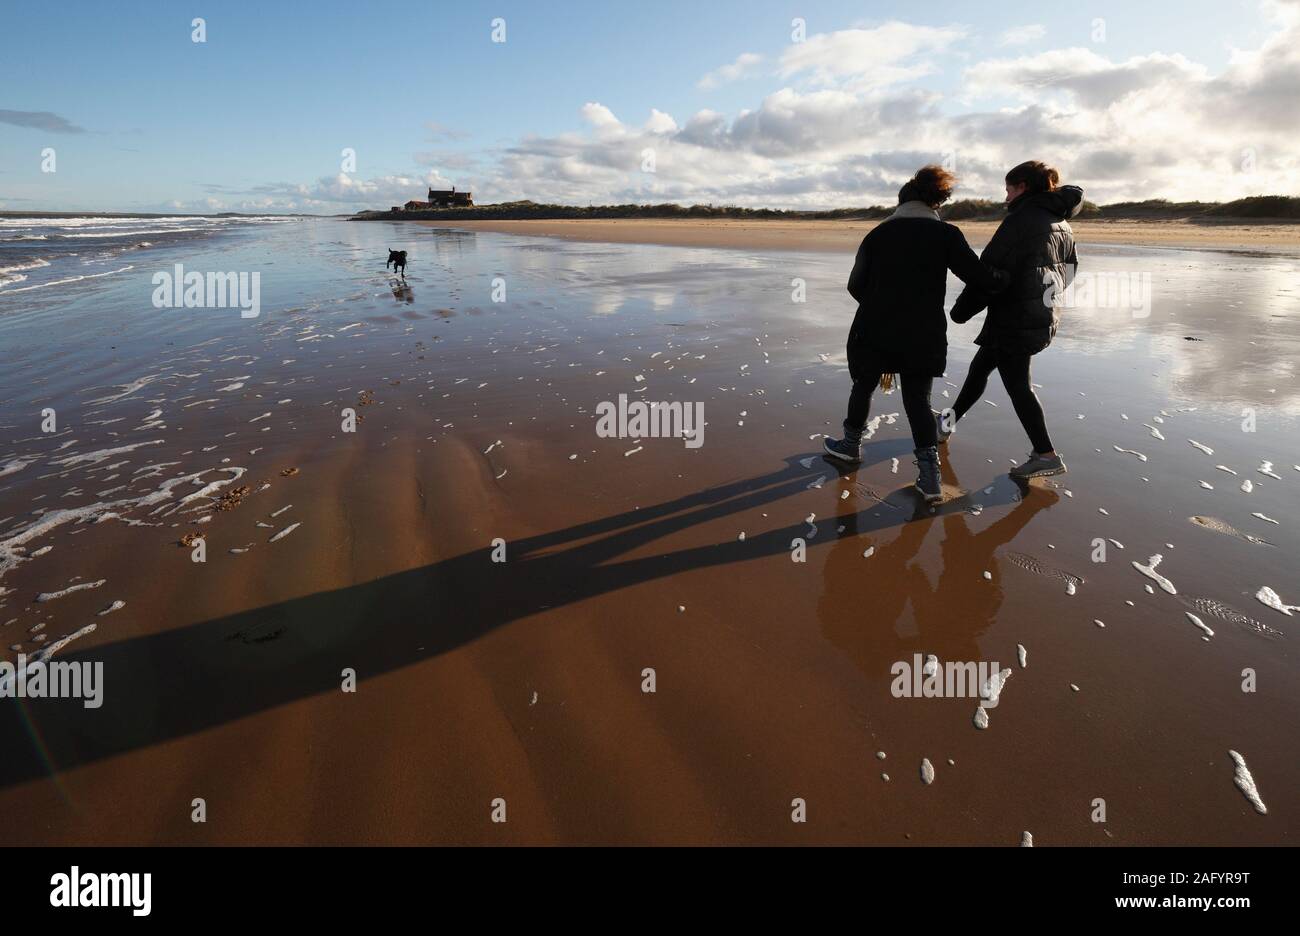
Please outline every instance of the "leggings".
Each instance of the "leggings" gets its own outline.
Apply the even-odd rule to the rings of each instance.
[[[1042,406],[1031,384],[1030,369],[1031,355],[999,350],[982,344],[972,360],[969,371],[953,408],[956,419],[960,420],[983,395],[990,375],[996,369],[1013,404],[1016,413],[1031,442],[1036,453],[1046,453],[1054,449],[1046,427]]]
[[[919,374],[899,374],[904,408],[910,425],[915,448],[928,448],[937,445],[937,430],[931,404],[933,377]],[[881,373],[868,373],[863,378],[854,381],[849,400],[845,426],[849,431],[860,433],[867,421],[872,393],[879,384]]]

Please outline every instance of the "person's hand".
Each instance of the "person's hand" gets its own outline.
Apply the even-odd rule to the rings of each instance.
[[[1011,277],[1009,271],[994,267],[991,270],[995,282],[994,293],[999,292],[1010,286]]]

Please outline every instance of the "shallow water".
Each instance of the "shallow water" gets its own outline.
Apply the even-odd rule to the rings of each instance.
[[[80,710],[25,704],[44,744],[0,771],[0,805],[33,816],[21,839],[130,839],[134,833],[43,800],[41,776],[77,771],[119,790],[144,773],[176,774],[180,759],[214,758],[224,735],[255,746],[281,710],[327,702],[343,649],[397,680],[383,706],[401,707],[431,679],[462,687],[448,707],[476,697],[456,676],[467,654],[509,723],[501,750],[520,743],[543,823],[517,833],[525,840],[787,841],[790,789],[834,803],[841,824],[820,827],[824,841],[1016,841],[1026,826],[1043,842],[1290,841],[1300,828],[1288,791],[1300,777],[1290,746],[1300,724],[1294,620],[1254,597],[1266,585],[1287,605],[1299,602],[1300,498],[1299,265],[1285,257],[1084,245],[1084,271],[1150,278],[1149,308],[1072,309],[1034,373],[1067,474],[1022,492],[1005,474],[1028,446],[997,380],[956,432],[943,461],[948,501],[932,513],[910,494],[910,438],[902,417],[879,420],[861,469],[846,475],[820,458],[821,433],[836,434],[848,389],[843,342],[854,309],[843,287],[851,257],[587,243],[332,220],[270,225],[136,250],[125,272],[0,297],[0,589],[5,659],[76,632],[58,658],[105,655],[135,677],[133,694],[103,709],[116,728],[82,728]],[[945,661],[1008,661],[1035,652],[984,731],[971,727],[971,699],[896,699],[889,667],[918,653]],[[152,276],[179,263],[188,270],[259,272],[261,315],[242,319],[238,308],[154,308]],[[597,407],[619,398],[705,404],[704,443],[597,436]],[[454,776],[457,795],[480,795],[465,737],[430,738],[394,725],[387,744]],[[890,802],[859,802],[879,748],[910,758],[956,759],[935,785],[891,783]],[[398,793],[379,783],[371,794],[395,819],[374,837],[476,840],[471,825],[431,815],[409,825]],[[979,321],[950,329],[949,375],[935,386],[936,409],[955,399]],[[619,686],[653,661],[669,684],[652,715]],[[342,819],[267,832],[273,840],[348,839],[355,831]],[[1236,788],[1230,749],[1240,751],[1270,812],[1262,819]],[[172,684],[151,668],[170,653],[186,661],[189,688],[156,711]],[[175,541],[187,531],[205,534],[209,559],[196,567]],[[520,553],[491,579],[488,543],[499,536]],[[218,703],[207,689],[238,675],[256,689]],[[457,624],[442,623],[404,596],[418,585]],[[411,253],[404,284],[382,268],[388,247]],[[134,819],[159,840],[178,835],[142,804]],[[277,660],[296,677],[262,687],[262,660]],[[650,785],[636,804],[611,791],[635,775]],[[1113,803],[1106,830],[1086,820],[1094,796]],[[1134,568],[1156,556],[1174,596]],[[1188,623],[1187,606],[1214,616],[1212,641]],[[31,730],[6,722],[0,737],[20,749]],[[899,414],[898,396],[877,394],[873,415]],[[253,796],[240,806],[251,823],[273,807]],[[491,739],[496,722],[480,708],[467,715]],[[299,783],[292,758],[269,777]],[[99,610],[124,599],[119,611],[83,632]],[[360,416],[356,434],[340,429],[344,407]],[[352,809],[321,790],[320,811]],[[1241,691],[1245,668],[1258,673],[1258,692]],[[212,506],[244,484],[227,511]]]

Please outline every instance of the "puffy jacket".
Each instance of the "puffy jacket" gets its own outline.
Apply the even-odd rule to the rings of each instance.
[[[1074,238],[1068,219],[1078,214],[1084,200],[1082,188],[1065,185],[1055,190],[1021,195],[1008,206],[1008,214],[980,256],[985,263],[1010,273],[1010,284],[994,296],[970,283],[957,299],[950,314],[953,322],[966,322],[988,306],[988,314],[975,343],[1008,351],[1033,354],[1045,349],[1054,337],[1059,321],[1060,294],[1073,279],[1078,266]]]
[[[920,202],[905,202],[892,217],[871,230],[862,241],[846,288],[859,303],[848,341],[850,357],[869,352],[883,371],[939,376],[945,371],[947,345],[944,309],[947,274],[950,269],[969,287],[993,293],[1005,279],[980,261],[957,226],[942,221]]]

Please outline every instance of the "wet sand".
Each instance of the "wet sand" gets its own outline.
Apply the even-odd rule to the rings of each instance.
[[[569,240],[759,250],[853,252],[876,221],[823,221],[664,219],[614,219],[558,220],[436,221],[411,221],[406,223],[435,227],[551,237]],[[1236,250],[1276,250],[1293,254],[1300,246],[1300,223],[1196,223],[1183,220],[1121,221],[1082,220],[1072,223],[1080,243],[1117,244]],[[986,243],[996,229],[997,221],[963,221],[957,223],[971,242]]]
[[[1291,365],[1300,349],[1293,260],[1112,247],[1090,253],[1093,269],[1151,273],[1155,300],[1147,318],[1107,309],[1076,316],[1035,370],[1069,475],[1022,490],[1005,473],[1027,446],[997,381],[954,436],[943,471],[950,498],[932,511],[911,492],[911,448],[897,395],[877,395],[866,463],[846,472],[820,457],[821,433],[836,432],[848,388],[842,345],[850,315],[842,256],[589,244],[392,224],[318,223],[183,257],[188,267],[263,270],[263,318],[249,323],[230,310],[157,310],[149,307],[149,262],[130,276],[0,311],[0,543],[14,544],[45,509],[84,509],[93,522],[66,522],[8,549],[17,562],[0,577],[0,638],[26,652],[95,622],[54,659],[104,662],[103,708],[50,700],[0,701],[0,809],[10,843],[747,843],[1018,844],[1025,830],[1040,844],[1293,844],[1299,832],[1295,620],[1253,598],[1263,584],[1295,604],[1300,393]],[[985,730],[973,726],[976,698],[894,698],[890,667],[917,654],[1011,668]],[[599,439],[596,406],[619,397],[704,402],[708,426],[700,449],[674,439]],[[936,384],[936,407],[964,376],[976,324],[952,330],[948,380]],[[206,497],[173,507],[238,466],[249,491],[228,511]],[[1269,812],[1260,816],[1234,784],[1230,748],[1243,754]],[[381,268],[385,245],[412,249],[407,288],[394,292]],[[1157,553],[1176,596],[1133,568]],[[144,498],[192,472],[197,477],[144,505],[92,506]],[[38,604],[36,595],[103,578],[106,584]],[[184,533],[205,533],[207,562],[193,563]],[[1209,515],[1268,546],[1190,522]],[[807,280],[808,303],[790,303],[791,276]],[[59,412],[59,432],[38,432],[43,407]],[[363,416],[354,434],[340,431],[344,406]],[[1256,409],[1257,432],[1241,432],[1242,406]],[[1244,668],[1257,672],[1258,692],[1241,692]],[[339,691],[346,668],[358,674],[358,692]],[[793,799],[806,801],[807,823],[791,822]],[[206,800],[207,822],[191,822],[193,799]],[[499,796],[509,821],[490,821]]]

